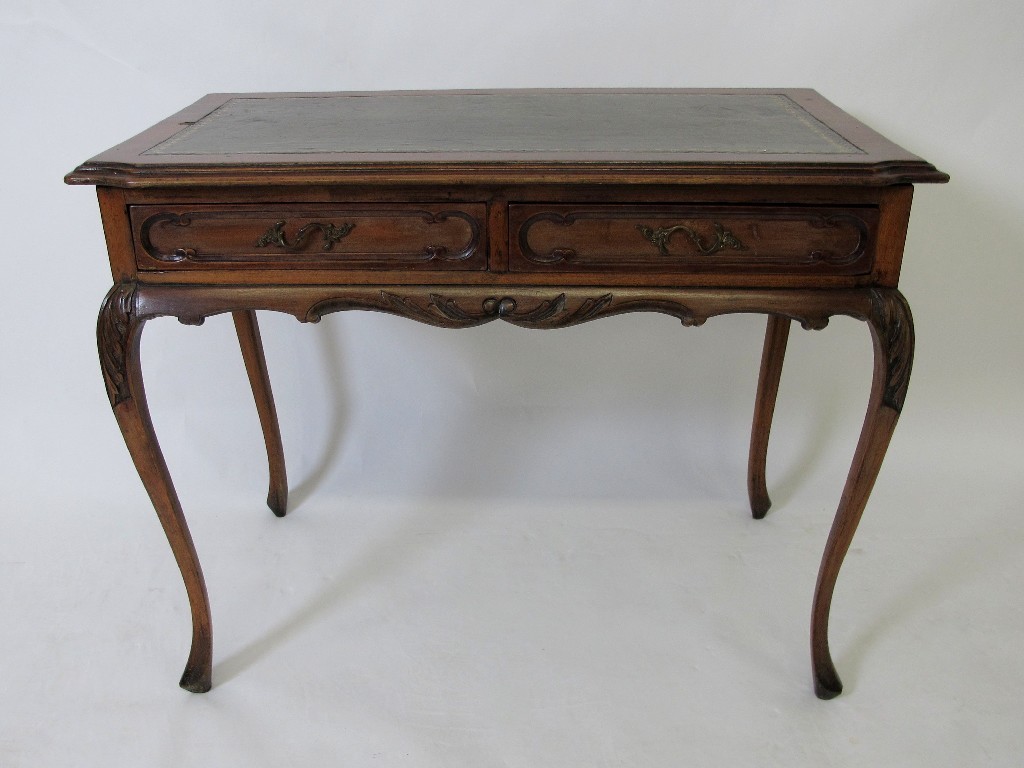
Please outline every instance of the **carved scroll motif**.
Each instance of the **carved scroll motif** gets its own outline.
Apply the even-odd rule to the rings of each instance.
[[[346,236],[356,227],[356,223],[344,223],[338,227],[332,223],[312,222],[302,227],[296,232],[292,242],[289,242],[285,229],[287,222],[283,220],[275,223],[256,241],[255,246],[261,248],[273,246],[290,251],[299,250],[310,232],[319,231],[323,236],[322,251],[332,250],[334,245]],[[455,210],[448,210],[435,213],[427,211],[401,212],[405,215],[416,215],[429,224],[442,224],[453,218],[461,219],[469,225],[470,234],[466,245],[454,252],[449,246],[442,244],[428,244],[422,247],[422,255],[425,260],[461,261],[469,258],[476,250],[479,238],[479,226],[474,218],[461,211]],[[387,214],[396,215],[388,210]]]
[[[545,328],[562,327],[579,323],[592,319],[611,303],[613,296],[609,293],[594,297],[589,297],[570,305],[565,294],[561,293],[549,299],[519,299],[509,296],[492,296],[481,300],[478,310],[475,306],[465,307],[458,300],[435,293],[431,293],[425,306],[409,298],[382,291],[382,296],[391,307],[398,308],[425,322],[452,327],[471,327],[498,319],[526,328]]]
[[[745,245],[722,225],[714,221],[715,239],[710,242],[705,242],[701,235],[693,229],[683,224],[667,227],[654,228],[640,223],[636,227],[643,237],[657,247],[662,256],[669,256],[668,242],[675,233],[682,232],[687,236],[701,255],[707,256],[728,248],[743,250]]]
[[[98,349],[102,372],[111,406],[115,407],[131,398],[127,370],[127,359],[133,322],[135,283],[127,282],[115,285],[108,293],[100,310],[97,327]]]
[[[306,237],[312,232],[319,230],[323,236],[321,250],[326,251],[332,250],[333,245],[348,235],[355,228],[355,223],[344,223],[340,226],[336,226],[332,223],[312,222],[300,228],[296,233],[292,243],[288,243],[284,229],[287,222],[283,220],[277,222],[268,229],[255,243],[256,247],[276,246],[288,250],[295,250],[301,247]]]
[[[293,215],[303,219],[290,225],[287,218],[272,223],[259,237],[254,237],[251,228],[266,225],[266,220],[244,209],[206,210],[156,213],[145,218],[139,227],[138,234],[142,250],[153,259],[171,264],[187,261],[207,263],[233,261],[262,260],[251,254],[251,248],[280,250],[292,256],[316,250],[324,254],[335,251],[335,246],[351,234],[357,227],[377,220],[389,227],[402,219],[418,219],[430,226],[422,230],[423,240],[431,230],[439,235],[438,241],[414,242],[420,236],[408,230],[397,241],[398,253],[361,252],[356,244],[336,257],[347,260],[364,258],[373,259],[400,257],[410,261],[464,261],[473,257],[480,247],[480,226],[475,217],[461,210],[434,211],[399,207],[337,211],[322,215],[353,216],[354,220],[336,224],[331,221],[308,221],[315,213],[300,210]],[[458,227],[442,225],[460,219],[469,230],[463,243],[455,233]],[[188,246],[179,245],[184,234],[192,239]],[[373,233],[367,228],[366,241],[374,241]],[[405,229],[399,224],[394,230],[401,233]]]
[[[192,215],[187,213],[183,214],[163,213],[148,217],[143,223],[139,233],[142,246],[147,254],[160,261],[175,263],[195,258],[197,254],[196,250],[192,248],[177,248],[169,252],[163,252],[152,243],[151,234],[153,227],[160,225],[168,225],[178,227],[189,227],[192,223]]]
[[[576,255],[575,249],[567,247],[556,247],[549,250],[545,253],[534,251],[529,242],[528,236],[531,227],[538,222],[547,221],[568,227],[575,223],[578,219],[577,215],[573,213],[563,214],[551,212],[542,212],[531,217],[520,227],[519,236],[520,250],[529,261],[542,264],[554,264],[573,259]]]
[[[462,220],[468,225],[470,232],[466,245],[453,253],[444,245],[427,245],[424,249],[424,254],[428,260],[462,261],[467,259],[475,253],[479,245],[480,231],[479,224],[475,218],[460,210],[446,210],[435,213],[423,212],[423,219],[431,224],[438,224],[446,222],[451,218],[456,218]]]
[[[810,226],[821,229],[835,229],[844,223],[849,224],[857,233],[858,239],[852,250],[847,253],[839,253],[829,250],[816,250],[810,252],[809,257],[811,262],[827,264],[833,266],[842,266],[854,263],[864,255],[869,239],[868,226],[862,218],[848,214],[836,214],[832,215],[809,218]]]
[[[655,312],[674,316],[687,326],[701,325],[706,318],[699,316],[683,303],[667,298],[636,299],[627,298],[617,302],[613,293],[570,297],[564,292],[547,298],[531,294],[524,296],[486,296],[481,299],[447,296],[434,292],[428,294],[414,293],[404,295],[381,289],[378,299],[348,296],[321,300],[310,307],[303,320],[315,323],[328,313],[353,309],[380,311],[405,317],[435,326],[453,328],[474,327],[499,319],[524,328],[562,328],[603,317],[635,312]]]
[[[718,220],[696,218],[675,225],[655,226],[642,221],[633,225],[642,240],[654,246],[667,267],[687,268],[687,260],[709,259],[701,267],[785,267],[821,266],[844,268],[866,261],[872,240],[871,212],[861,215],[845,212],[821,212],[784,208],[766,210],[742,209],[723,215],[732,217]],[[519,251],[524,259],[535,264],[556,265],[565,262],[578,262],[582,267],[621,263],[633,257],[651,264],[653,254],[642,253],[642,245],[632,245],[618,227],[627,220],[656,215],[684,215],[630,209],[609,211],[586,209],[564,213],[542,210],[530,216],[518,228]],[[813,244],[802,251],[791,234],[802,225]],[[569,229],[579,224],[589,225],[574,238],[567,233],[563,242],[551,225]],[[602,227],[607,229],[615,246],[610,248],[596,245]],[[738,237],[736,231],[749,232],[752,239]]]

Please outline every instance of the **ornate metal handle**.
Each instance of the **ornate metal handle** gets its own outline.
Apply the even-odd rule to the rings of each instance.
[[[742,242],[720,224],[714,222],[715,236],[714,242],[706,243],[699,233],[685,225],[677,225],[665,228],[654,228],[641,224],[636,226],[643,237],[657,247],[662,255],[668,256],[668,241],[677,232],[684,232],[702,255],[710,255],[726,248],[741,250],[745,248]]]
[[[338,228],[332,223],[312,222],[299,229],[292,243],[288,244],[284,230],[287,221],[278,221],[265,232],[256,242],[256,247],[264,247],[272,245],[291,250],[299,248],[309,233],[315,230],[319,230],[324,238],[322,250],[327,251],[332,249],[334,244],[349,234],[356,225],[352,223],[344,223]]]

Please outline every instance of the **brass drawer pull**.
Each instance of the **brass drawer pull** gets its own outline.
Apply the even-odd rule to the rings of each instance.
[[[331,223],[312,222],[299,229],[295,236],[293,243],[288,244],[284,230],[287,221],[276,221],[256,242],[256,247],[265,247],[271,245],[292,250],[299,248],[308,234],[317,229],[323,234],[324,240],[322,246],[323,251],[331,250],[334,244],[349,234],[356,225],[352,223],[343,223],[339,228]]]
[[[683,224],[665,228],[654,228],[641,224],[636,227],[644,238],[657,247],[662,255],[668,256],[668,241],[677,232],[684,232],[702,255],[711,255],[726,248],[741,250],[745,248],[741,241],[719,223],[714,223],[715,233],[714,242],[706,243],[699,233]]]

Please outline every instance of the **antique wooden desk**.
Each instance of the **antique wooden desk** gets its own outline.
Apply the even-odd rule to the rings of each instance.
[[[526,91],[211,95],[74,170],[66,182],[96,185],[114,282],[98,316],[98,345],[103,376],[116,419],[181,570],[191,607],[194,636],[181,687],[201,693],[211,687],[212,642],[210,610],[201,568],[148,413],[139,358],[140,335],[147,320],[165,315],[196,325],[212,314],[232,312],[264,432],[270,465],[269,507],[284,516],[287,492],[283,450],[254,310],[277,310],[313,323],[329,312],[359,309],[392,313],[436,326],[464,328],[498,319],[527,328],[557,328],[628,312],[661,312],[694,326],[722,313],[765,312],[768,322],[754,412],[747,482],[753,515],[761,518],[770,506],[764,471],[768,437],[790,324],[820,330],[837,313],[865,320],[874,342],[874,375],[865,422],[822,560],[812,607],[811,646],[815,692],[826,699],[842,691],[828,648],[827,624],[834,583],[870,493],[907,392],[914,344],[910,310],[897,288],[914,182],[945,182],[948,177],[844,113],[811,90]]]

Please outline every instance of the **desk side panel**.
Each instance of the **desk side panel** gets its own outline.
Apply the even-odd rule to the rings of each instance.
[[[133,240],[125,191],[119,188],[97,187],[97,193],[103,228],[107,245],[112,276],[115,283],[134,279],[136,271]]]
[[[886,188],[881,191],[879,224],[874,276],[877,285],[896,289],[899,280],[913,196],[913,186],[908,184]]]

